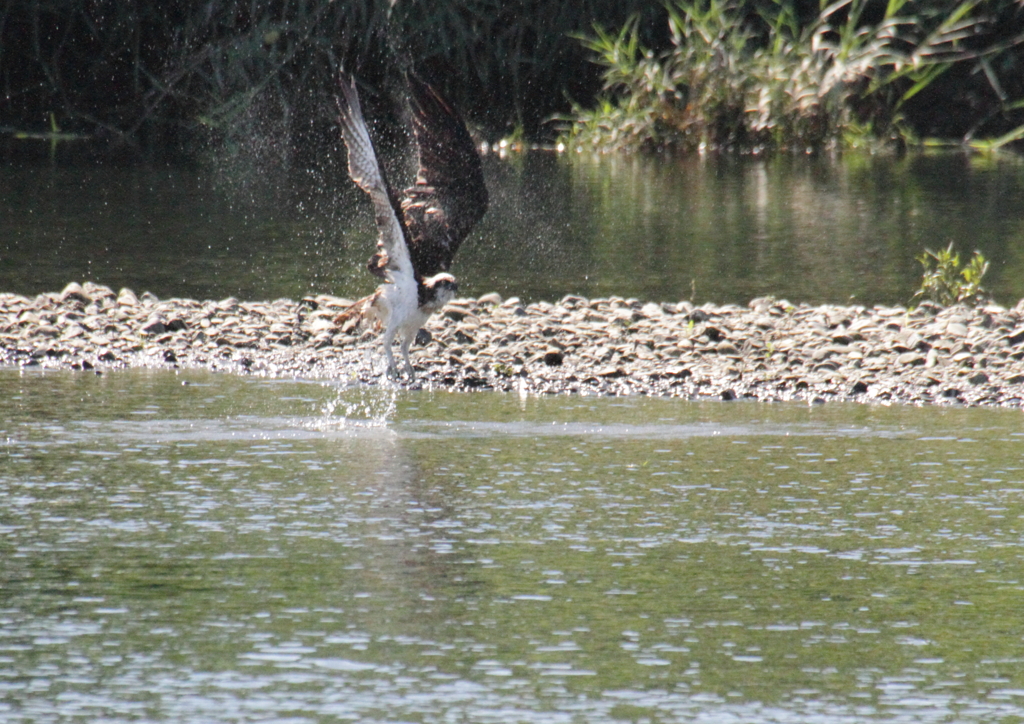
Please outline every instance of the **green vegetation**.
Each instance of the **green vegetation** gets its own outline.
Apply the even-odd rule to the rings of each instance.
[[[507,364],[501,363],[496,363],[491,366],[496,375],[497,374],[503,377],[511,377],[515,375],[515,371],[514,368]]]
[[[666,6],[672,47],[660,53],[641,45],[638,20],[628,22],[615,34],[595,25],[594,35],[579,38],[603,68],[604,92],[592,110],[576,105],[560,140],[565,146],[601,150],[650,150],[668,147],[690,150],[818,149],[892,141],[905,145],[917,135],[905,115],[906,106],[959,64],[983,73],[1000,102],[998,111],[1005,116],[1024,104],[1009,102],[993,60],[1009,65],[1007,52],[1024,38],[1020,33],[1006,37],[990,34],[994,3],[965,0],[955,3],[936,3],[915,13],[909,0],[889,0],[880,17],[869,0],[820,1],[818,15],[803,23],[791,3],[758,4],[752,14],[750,4],[726,0],[673,0]],[[1003,144],[1024,137],[1024,126],[1004,133]],[[968,131],[972,136],[987,118]]]
[[[959,254],[954,251],[953,242],[946,249],[937,251],[926,250],[917,258],[924,268],[924,272],[921,286],[912,299],[925,298],[944,306],[963,304],[974,305],[986,300],[987,294],[980,284],[990,264],[981,253],[976,250],[967,266],[961,266]]]
[[[320,159],[336,138],[334,97],[339,67],[359,74],[369,105],[386,103],[397,93],[398,69],[412,65],[434,80],[488,140],[554,140],[552,116],[572,119],[565,134],[573,144],[606,148],[818,148],[856,140],[924,137],[988,139],[977,143],[990,149],[1021,140],[1024,109],[1013,99],[1024,98],[1024,8],[1015,0],[842,0],[826,6],[822,0],[600,0],[280,0],[273,2],[184,3],[179,0],[10,0],[0,5],[0,138],[24,147],[59,127],[62,139],[88,137],[114,147],[200,155],[237,148],[292,159]]]
[[[662,27],[660,6],[642,0],[511,0],[502,3],[491,0],[282,0],[270,3],[235,0],[213,3],[186,3],[179,0],[57,0],[11,0],[0,5],[0,138],[42,132],[51,112],[63,130],[107,141],[113,146],[147,150],[181,149],[188,156],[211,148],[264,146],[286,158],[295,151],[319,156],[326,139],[334,139],[335,95],[339,67],[357,73],[368,89],[367,103],[380,102],[402,66],[411,64],[425,73],[493,140],[520,127],[535,137],[550,114],[568,108],[565,96],[591,97],[600,85],[599,71],[586,60],[586,49],[567,39],[567,34],[587,30],[594,21],[618,26],[634,14],[652,27]]]

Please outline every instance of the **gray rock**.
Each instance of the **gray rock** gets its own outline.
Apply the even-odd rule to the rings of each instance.
[[[650,319],[651,318],[656,318],[664,316],[664,311],[660,304],[650,303],[642,305],[639,311],[642,317]]]
[[[897,361],[900,365],[909,366],[923,366],[927,363],[925,357],[915,352],[907,352],[899,355]]]
[[[163,319],[158,316],[154,316],[147,319],[140,328],[140,333],[148,335],[159,335],[166,332],[166,327]]]
[[[75,282],[68,283],[60,294],[60,300],[65,303],[72,302],[78,302],[84,304],[91,302],[91,297],[85,293],[81,285]]]
[[[554,304],[539,301],[526,307],[517,299],[485,294],[482,298],[455,300],[445,314],[433,316],[419,336],[414,361],[422,384],[467,389],[525,390],[540,393],[585,391],[607,394],[643,393],[697,398],[816,399],[850,398],[915,403],[939,401],[1024,406],[1019,386],[1024,378],[1024,300],[1011,310],[998,307],[906,310],[832,305],[814,307],[763,298],[745,307],[707,304],[698,309],[688,302],[659,304],[615,297],[588,300],[571,294]],[[371,383],[379,379],[380,342],[375,331],[337,330],[332,319],[352,301],[322,294],[296,302],[287,299],[265,302],[161,300],[148,293],[139,298],[125,288],[116,297],[109,288],[87,283],[30,298],[0,292],[0,363],[88,370],[88,365],[205,367],[272,375],[352,377]],[[960,394],[965,383],[975,391]]]
[[[1024,343],[1024,325],[1016,328],[1004,338],[1010,346],[1017,346]]]
[[[544,353],[542,358],[544,363],[549,366],[561,366],[565,357],[564,353],[561,349],[550,347]]]

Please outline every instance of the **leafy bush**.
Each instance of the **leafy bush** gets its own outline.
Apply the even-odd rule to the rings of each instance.
[[[922,264],[924,271],[921,286],[912,299],[925,298],[944,306],[948,306],[959,303],[974,305],[987,299],[987,294],[980,284],[988,268],[990,263],[976,250],[967,266],[961,266],[959,255],[951,242],[946,249],[937,251],[926,250],[916,259]]]

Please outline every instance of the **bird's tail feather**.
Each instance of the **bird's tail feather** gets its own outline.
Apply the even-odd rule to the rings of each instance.
[[[334,319],[334,324],[346,333],[354,333],[364,330],[372,330],[380,327],[382,321],[374,303],[378,295],[378,291],[355,302],[349,307],[337,315]]]

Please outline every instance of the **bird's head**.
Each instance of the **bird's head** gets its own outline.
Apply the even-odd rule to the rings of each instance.
[[[431,312],[437,311],[456,297],[458,286],[454,277],[448,273],[440,273],[424,279],[421,284],[421,307],[425,307]]]

